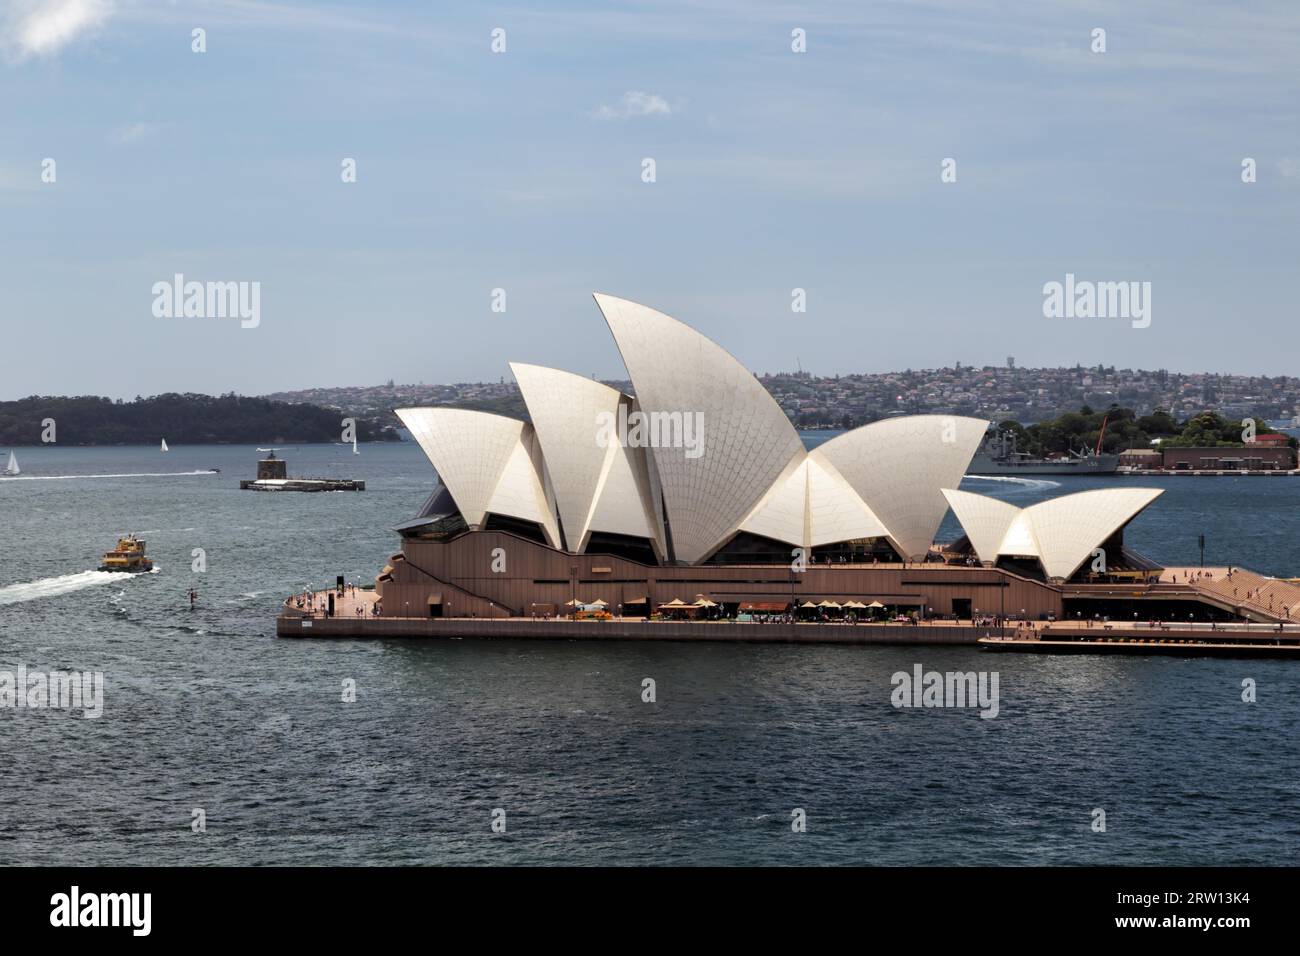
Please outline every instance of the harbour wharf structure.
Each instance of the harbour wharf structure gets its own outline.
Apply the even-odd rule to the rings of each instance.
[[[1286,623],[1293,605],[1300,621],[1300,587],[1239,571],[1165,568],[1124,545],[1124,528],[1158,497],[1161,490],[1126,486],[1068,494],[1023,508],[958,488],[989,424],[981,419],[943,415],[897,416],[850,430],[811,450],[755,376],[719,345],[683,323],[638,303],[598,293],[595,298],[627,366],[634,396],[571,372],[512,362],[530,421],[446,406],[395,409],[436,470],[439,482],[417,516],[396,526],[402,542],[361,602],[322,616],[312,595],[286,602],[277,629],[281,635],[506,635],[769,640],[919,640],[969,643],[1018,622],[1051,622],[1060,634],[1067,623],[1176,621],[1189,627],[1232,622]],[[964,532],[958,540],[938,546],[934,538],[950,508]]]
[[[286,460],[275,455],[276,449],[269,449],[268,457],[258,461],[257,478],[250,480],[241,480],[239,486],[241,490],[315,492],[340,491],[365,491],[365,482],[361,480],[334,478],[288,477],[287,466]]]

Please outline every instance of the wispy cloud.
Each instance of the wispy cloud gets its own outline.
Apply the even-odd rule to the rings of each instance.
[[[0,41],[10,56],[20,59],[32,56],[52,56],[77,39],[93,32],[103,25],[114,12],[113,0],[10,0],[0,23]]]
[[[120,145],[129,145],[150,136],[160,128],[159,124],[148,122],[134,122],[117,127],[110,135],[110,140],[114,143]]]
[[[591,114],[597,120],[623,120],[635,117],[655,115],[668,116],[672,115],[673,109],[664,98],[656,94],[637,91],[627,91],[616,106],[602,105]]]

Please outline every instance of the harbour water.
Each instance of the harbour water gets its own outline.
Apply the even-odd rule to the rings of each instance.
[[[258,457],[253,447],[20,448],[23,478],[0,481],[0,669],[100,671],[106,676],[103,716],[93,720],[58,710],[0,709],[0,864],[766,863],[771,864],[1200,864],[1293,863],[1300,854],[1300,673],[1290,661],[983,655],[971,649],[472,641],[286,641],[273,638],[275,612],[286,593],[335,580],[370,581],[397,544],[391,527],[417,512],[433,476],[417,446],[407,444],[286,448],[290,473],[365,479],[365,493],[257,494],[237,490]],[[1102,478],[966,481],[962,487],[1022,504],[1071,491],[1129,482],[1168,489],[1128,530],[1129,545],[1164,563],[1196,563],[1204,533],[1207,564],[1236,563],[1270,574],[1300,574],[1300,481],[1288,478]],[[999,670],[1000,714],[989,721],[972,709],[899,710],[890,705],[891,675],[920,663],[928,670]],[[157,572],[135,576],[96,573],[99,555],[126,531],[145,537]],[[807,812],[807,833],[791,832],[794,809]],[[492,810],[506,811],[506,833],[492,833]],[[1257,703],[1242,702],[1243,679],[1256,682]],[[655,679],[657,702],[641,701],[645,677]],[[1106,811],[1106,833],[1093,832],[1094,809]],[[207,832],[193,832],[194,810],[204,810]],[[345,681],[355,681],[356,702],[343,702]],[[207,571],[191,571],[200,548]]]

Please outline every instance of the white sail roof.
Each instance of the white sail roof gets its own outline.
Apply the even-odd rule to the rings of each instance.
[[[809,536],[807,508],[808,496],[808,465],[806,457],[788,469],[786,474],[778,480],[741,525],[740,530],[790,544],[795,547],[807,548]]]
[[[760,503],[741,526],[741,530],[797,545],[807,549],[849,540],[888,536],[888,529],[859,496],[829,463],[807,454]]]
[[[631,378],[640,409],[661,421],[674,421],[698,431],[699,447],[689,448],[662,441],[650,447],[667,510],[677,560],[697,563],[730,538],[764,495],[804,451],[798,435],[771,395],[739,361],[699,332],[644,305],[598,293],[594,296],[613,334]]]
[[[653,506],[646,466],[644,449],[632,448],[617,443],[612,446],[599,484],[588,525],[588,537],[592,531],[647,538],[660,558],[666,557],[666,549],[653,519]],[[585,537],[581,549],[586,550]]]
[[[540,442],[568,547],[575,552],[583,551],[591,530],[655,539],[650,518],[649,484],[638,450],[626,448],[618,438],[618,428],[608,429],[609,422],[626,421],[631,413],[631,399],[608,385],[569,372],[531,364],[510,362]]]
[[[896,549],[906,558],[924,558],[949,506],[941,489],[955,487],[960,481],[985,434],[988,424],[985,420],[954,416],[927,415],[892,418],[865,425],[839,436],[811,451],[810,457],[830,464],[885,526]]]
[[[990,564],[995,563],[1010,528],[1022,511],[1016,506],[991,497],[953,489],[943,489],[943,494],[980,560]],[[1037,547],[1034,543],[1029,554],[1037,555]]]
[[[1075,572],[1089,555],[1111,535],[1130,521],[1161,494],[1164,489],[1112,488],[1080,492],[1049,500],[1025,509],[1025,514],[1031,521],[1040,551],[1040,560],[1047,575],[1052,578],[1067,578]]]
[[[1162,489],[1126,488],[1105,488],[1065,495],[1021,509],[985,496],[949,489],[944,494],[981,561],[993,563],[1000,556],[1037,557],[1048,578],[1064,580],[1073,575],[1093,552],[1162,493]]]
[[[488,512],[538,522],[552,546],[559,546],[558,526],[548,504],[542,480],[541,450],[532,425],[510,418],[479,411],[442,407],[395,409],[396,414],[415,437],[455,501],[467,525],[481,527]]]
[[[880,519],[828,461],[810,455],[808,460],[809,546],[815,547],[847,540],[889,536],[889,531]]]
[[[1041,557],[1042,552],[1029,511],[1018,510],[999,545],[999,553],[1008,556],[1026,556]]]
[[[982,561],[995,561],[999,555],[1036,557],[1050,577],[1068,577],[1096,547],[1159,494],[1157,490],[1107,489],[1071,495],[1023,509],[956,489],[985,433],[987,422],[973,418],[937,415],[892,418],[857,428],[807,453],[792,425],[757,379],[716,343],[666,315],[624,299],[597,294],[595,298],[613,333],[637,392],[635,399],[579,375],[523,363],[511,364],[534,422],[453,408],[409,408],[396,410],[434,465],[469,526],[481,527],[488,512],[538,522],[553,545],[564,542],[571,551],[584,551],[595,531],[649,539],[662,560],[671,540],[676,561],[698,564],[741,531],[808,548],[862,538],[887,537],[906,558],[924,557],[950,504]],[[602,418],[616,423],[614,441],[602,441]]]

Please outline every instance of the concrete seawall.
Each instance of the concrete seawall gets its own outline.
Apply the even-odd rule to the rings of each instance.
[[[710,641],[776,643],[975,645],[980,637],[1010,634],[1010,629],[963,626],[907,626],[709,622],[671,622],[635,620],[590,621],[580,622],[526,619],[325,618],[282,615],[277,620],[277,636],[295,638],[491,638],[558,640],[625,640]]]

